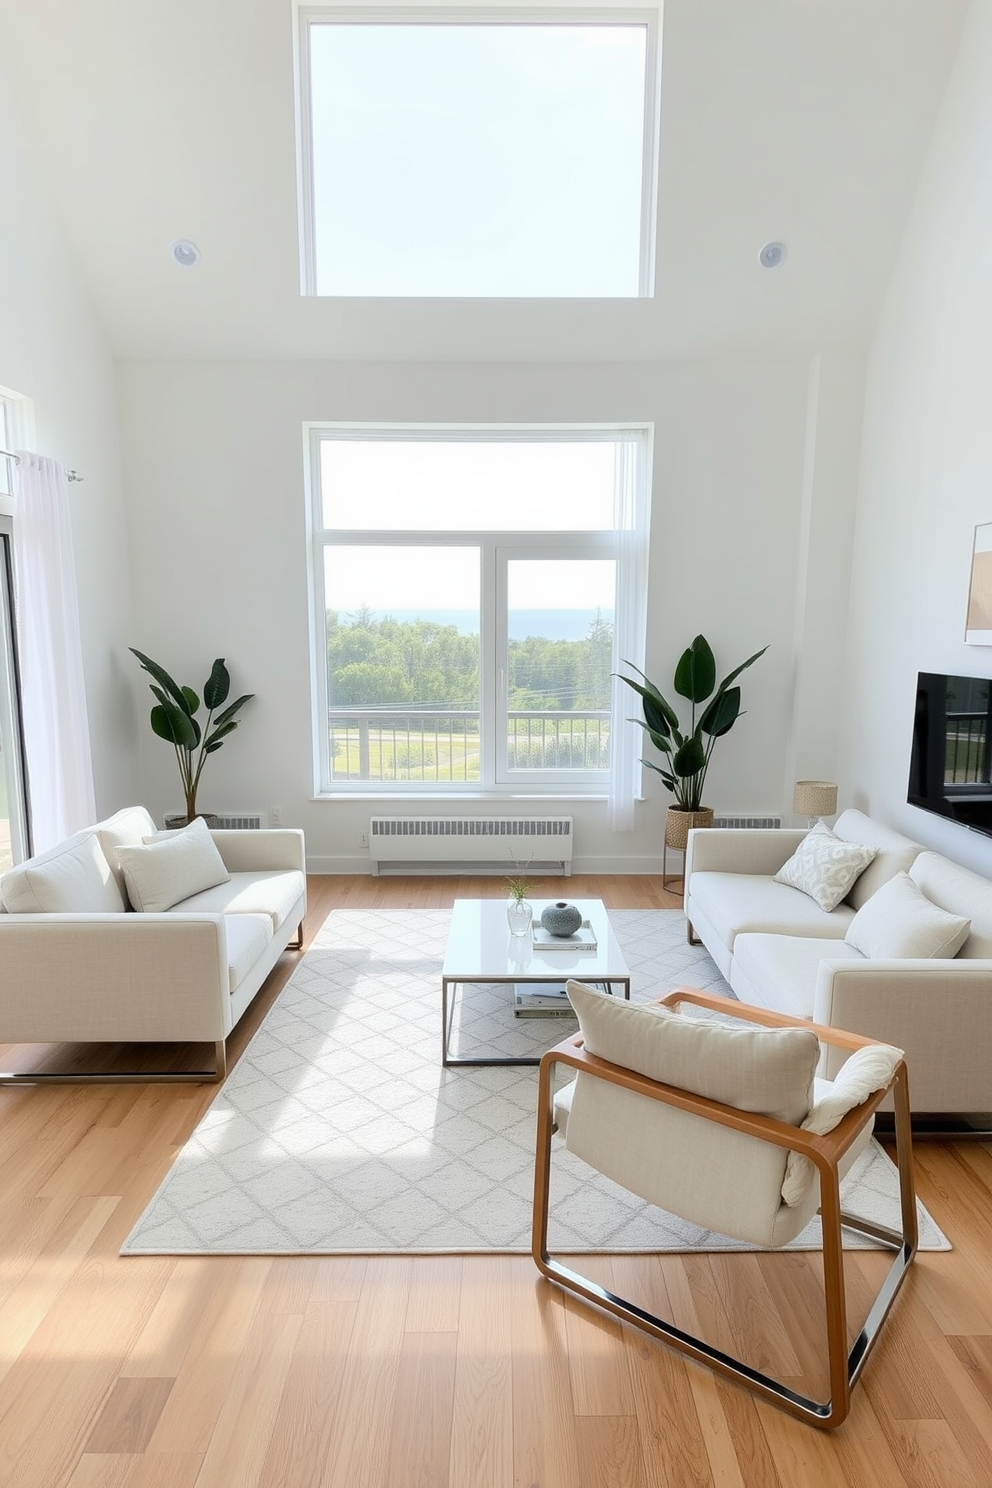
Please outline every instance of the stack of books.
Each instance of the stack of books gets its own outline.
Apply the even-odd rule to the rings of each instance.
[[[567,936],[554,936],[542,926],[539,920],[535,920],[533,927],[533,942],[535,949],[543,951],[556,949],[573,951],[578,950],[596,951],[597,946],[596,936],[589,921],[584,920],[577,931]]]
[[[514,1016],[519,1017],[575,1017],[573,1012],[564,983],[553,983],[541,984],[528,983],[526,984],[514,984]]]

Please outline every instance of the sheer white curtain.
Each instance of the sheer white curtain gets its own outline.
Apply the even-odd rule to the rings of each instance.
[[[645,660],[649,516],[649,446],[646,432],[632,432],[618,440],[616,468],[615,513],[618,576],[614,633],[613,672],[619,671],[624,660],[643,670]],[[609,827],[615,831],[632,831],[635,824],[635,802],[641,791],[643,730],[629,719],[636,716],[639,698],[614,675],[612,687],[612,739],[608,805]]]
[[[41,851],[94,821],[96,814],[69,511],[69,494],[65,467],[52,460],[21,450],[16,468],[13,531],[16,613],[22,701],[22,723],[26,760],[33,851]]]

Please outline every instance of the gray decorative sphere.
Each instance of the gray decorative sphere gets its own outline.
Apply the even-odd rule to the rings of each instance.
[[[559,901],[544,908],[541,917],[541,924],[550,935],[564,938],[573,934],[581,927],[582,915],[577,907],[564,901]]]

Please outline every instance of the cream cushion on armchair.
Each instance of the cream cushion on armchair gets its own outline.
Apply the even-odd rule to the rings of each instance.
[[[574,1082],[564,1134],[567,1149],[632,1192],[706,1229],[732,1234],[757,1245],[779,1246],[799,1232],[817,1207],[818,1191],[814,1188],[804,1203],[791,1208],[781,1200],[788,1155],[787,1150],[580,1073]],[[659,1081],[798,1127],[809,1113],[820,1047],[812,1029],[739,1028],[693,1018],[653,1006],[630,1005],[570,980],[566,986],[589,1053]],[[734,1173],[733,1214],[728,1212],[728,1169]]]
[[[716,1230],[763,1245],[781,1245],[799,1233],[818,1208],[819,1190],[811,1163],[797,1154],[581,1074],[555,1096],[555,1115],[567,1149],[637,1195],[709,1230]],[[834,1082],[813,1079],[821,1048],[814,1030],[741,1027],[686,1016],[656,1005],[633,1005],[569,980],[567,990],[589,1053],[663,1083],[819,1134],[831,1131],[846,1114],[891,1080],[903,1051],[878,1044],[853,1054]],[[841,1171],[847,1172],[872,1137],[869,1123],[843,1159]],[[737,1198],[732,1214],[728,1214],[728,1168],[733,1170]]]

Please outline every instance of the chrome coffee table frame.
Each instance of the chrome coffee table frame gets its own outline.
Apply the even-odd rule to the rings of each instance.
[[[550,949],[534,946],[531,937],[512,937],[507,926],[505,900],[455,900],[442,972],[442,1066],[539,1065],[541,1056],[496,1056],[464,1057],[450,1054],[450,1041],[459,984],[548,984],[573,979],[602,987],[612,996],[618,986],[625,1001],[630,999],[630,975],[603,902],[597,899],[578,899],[573,901],[596,933],[596,950]],[[545,905],[556,901],[535,901],[534,916],[537,922]]]

